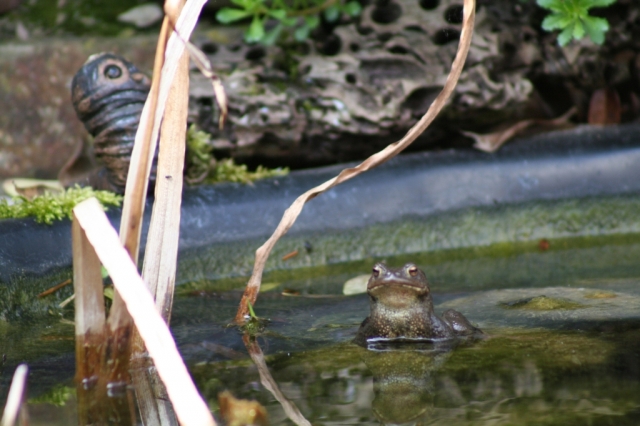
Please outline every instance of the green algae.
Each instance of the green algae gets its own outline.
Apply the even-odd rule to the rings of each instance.
[[[499,305],[508,309],[517,309],[541,311],[561,310],[572,309],[578,309],[586,307],[586,306],[570,300],[558,298],[548,297],[543,295],[509,302],[503,302]]]
[[[617,294],[611,292],[605,291],[593,291],[585,294],[584,297],[588,299],[609,299],[616,298]]]
[[[577,248],[596,248],[604,244],[608,245],[612,252],[617,250],[618,264],[631,265],[634,249],[630,251],[624,248],[640,242],[640,221],[636,212],[640,210],[640,197],[604,197],[564,201],[551,201],[492,207],[472,208],[424,218],[404,218],[396,222],[366,226],[344,230],[327,230],[315,233],[295,233],[295,228],[275,245],[265,271],[297,270],[296,274],[313,274],[336,268],[341,264],[369,264],[381,259],[411,260],[423,266],[476,258],[502,259],[507,264],[516,256],[524,256],[543,262],[558,253]],[[179,272],[182,282],[250,275],[253,265],[255,249],[267,239],[229,242],[184,254]],[[520,277],[516,285],[527,285],[538,277],[558,281],[552,276],[569,274],[573,268],[585,269],[590,264],[595,271],[606,263],[602,255],[588,255],[587,261],[576,258],[556,263],[553,272],[523,263]],[[470,276],[463,268],[452,268],[446,273],[457,275],[455,281],[465,279],[456,270]],[[287,260],[282,260],[282,256],[295,250],[302,254]],[[539,243],[543,238],[549,242],[548,250],[540,250]],[[617,274],[627,272],[622,267]],[[310,244],[312,251],[305,250]],[[483,271],[484,276],[492,271]],[[472,277],[478,283],[486,284]],[[364,270],[369,271],[370,264]]]
[[[39,294],[72,277],[72,271],[64,269],[49,273],[46,277],[17,277],[10,282],[0,284],[0,324],[4,321],[26,322],[45,317],[53,317],[58,318],[62,316],[63,310],[58,305],[73,293],[73,286],[67,286],[45,297],[37,298]]]
[[[71,387],[60,384],[58,384],[45,393],[33,398],[28,398],[28,403],[31,404],[45,403],[54,405],[60,407],[66,405],[66,404],[72,396],[76,394],[76,389]]]

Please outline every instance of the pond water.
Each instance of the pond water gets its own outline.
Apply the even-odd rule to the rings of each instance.
[[[258,400],[266,407],[271,424],[303,424],[296,412],[314,424],[445,424],[449,425],[546,424],[640,425],[640,264],[640,235],[623,236],[553,239],[536,244],[455,250],[382,259],[395,266],[410,260],[418,264],[431,280],[437,312],[454,307],[487,333],[487,338],[445,352],[422,347],[418,350],[370,351],[350,343],[360,323],[369,314],[366,294],[343,296],[343,283],[357,275],[368,274],[375,259],[337,265],[268,273],[264,280],[265,289],[255,307],[258,316],[271,319],[265,330],[250,344],[253,351],[263,351],[274,388],[250,358],[239,330],[227,326],[236,311],[240,290],[215,290],[242,286],[244,278],[195,283],[178,287],[171,328],[195,381],[215,414],[218,410],[217,394],[228,389],[237,397]],[[17,358],[30,363],[31,425],[76,423],[73,381],[73,327],[64,320],[0,328],[6,360],[1,372],[3,398]],[[71,309],[63,317],[72,318]]]

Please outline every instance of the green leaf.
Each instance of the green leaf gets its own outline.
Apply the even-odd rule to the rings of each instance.
[[[295,40],[300,42],[304,41],[308,38],[309,34],[310,31],[308,26],[304,25],[299,27],[295,30],[294,35]]]
[[[275,44],[275,43],[279,37],[283,28],[283,25],[284,24],[280,23],[266,33],[262,39],[262,43],[266,45],[271,45]]]
[[[356,1],[351,1],[347,3],[346,3],[344,7],[344,11],[350,16],[352,17],[356,17],[360,15],[362,10],[362,7],[360,3]]]
[[[561,46],[565,46],[571,39],[573,31],[573,25],[570,25],[561,32],[558,37],[558,44]]]
[[[254,0],[231,0],[231,3],[235,4],[239,6],[243,9],[251,10],[250,9],[256,4]]]
[[[563,5],[561,1],[555,0],[537,0],[537,4],[541,7],[547,9],[549,9],[555,12],[561,12],[563,9]]]
[[[615,0],[589,0],[588,3],[590,4],[589,7],[590,8],[606,7],[611,5],[615,3],[617,1]]]
[[[581,40],[583,38],[585,34],[585,30],[583,25],[581,21],[576,21],[574,25],[573,32],[572,31],[573,38],[577,40]]]
[[[286,17],[285,19],[281,20],[281,23],[285,26],[290,27],[296,25],[298,21],[295,17]]]
[[[589,17],[583,20],[584,26],[587,33],[592,41],[600,46],[604,41],[604,37],[609,28],[609,25],[606,19],[597,17]]]
[[[549,14],[543,21],[541,25],[542,29],[548,31],[552,31],[558,29],[563,29],[567,27],[567,26],[571,24],[572,20],[564,15],[556,14]]]
[[[217,20],[222,23],[225,24],[231,23],[245,18],[251,15],[249,12],[245,10],[234,9],[227,7],[220,9],[216,15]]]
[[[311,15],[313,16],[309,16],[304,19],[305,23],[305,26],[310,30],[317,28],[320,22],[320,19],[318,15]]]
[[[276,10],[271,10],[267,13],[271,16],[281,21],[287,18],[287,14],[286,10],[282,9],[278,9]]]
[[[252,22],[245,36],[245,40],[250,43],[254,42],[258,42],[262,40],[265,34],[264,26],[262,20],[255,14]]]
[[[338,7],[334,5],[331,6],[324,10],[324,14],[325,18],[328,22],[334,22],[338,20],[340,16],[340,11]]]

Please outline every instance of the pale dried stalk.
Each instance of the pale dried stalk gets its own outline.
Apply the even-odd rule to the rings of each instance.
[[[81,339],[87,335],[102,336],[104,332],[105,320],[105,312],[103,290],[103,280],[101,272],[101,264],[89,242],[76,221],[72,221],[73,280],[75,299],[75,325],[76,339]],[[102,337],[97,340],[101,341]]]
[[[26,387],[26,381],[28,373],[28,368],[26,364],[20,364],[16,369],[12,381],[2,418],[0,422],[0,426],[14,426],[17,419],[23,409]]]
[[[167,325],[156,309],[154,299],[139,274],[136,266],[121,243],[115,230],[111,225],[100,204],[94,197],[77,205],[74,209],[74,218],[79,224],[100,260],[109,273],[115,288],[120,294],[139,332],[143,339],[160,377],[165,385],[179,421],[183,425],[215,425],[215,422],[206,404],[200,396],[181,358]]]
[[[82,384],[85,379],[99,376],[101,371],[101,351],[105,335],[105,312],[103,290],[103,280],[101,272],[101,264],[94,250],[78,223],[74,219],[72,226],[73,276],[75,311],[76,369],[76,378],[80,386],[78,393],[79,403],[83,400]],[[82,407],[79,411],[79,416],[85,415]]]
[[[158,135],[167,99],[174,77],[179,59],[184,51],[184,45],[178,37],[174,34],[166,41],[169,36],[171,27],[168,17],[165,17],[157,46],[151,90],[143,109],[131,158],[130,168],[127,179],[120,231],[121,240],[135,262],[137,262],[141,229],[148,186],[148,179],[157,143]],[[198,17],[206,0],[189,0],[185,5],[176,21],[176,28],[184,37],[189,38],[197,22]],[[109,320],[111,330],[118,324],[127,325],[125,310],[121,309],[121,302],[116,292]],[[118,320],[122,315],[123,321]],[[172,3],[170,7],[175,8]]]
[[[252,274],[244,292],[235,319],[236,323],[243,323],[248,318],[248,303],[254,304],[258,294],[265,265],[271,251],[277,242],[293,225],[301,212],[304,204],[324,192],[383,163],[392,158],[409,146],[431,123],[445,105],[456,85],[464,65],[472,39],[475,14],[475,0],[464,0],[464,10],[463,23],[458,50],[449,75],[441,92],[421,119],[407,133],[401,140],[391,144],[381,151],[371,156],[356,167],[344,169],[335,177],[299,196],[285,212],[277,228],[272,235],[256,252],[256,258]]]
[[[162,123],[154,203],[148,237],[143,268],[143,277],[151,292],[155,296],[158,309],[165,321],[169,322],[172,302],[178,252],[179,233],[183,180],[183,173],[186,145],[186,133],[189,93],[189,55],[184,51],[178,60],[178,66],[170,90]],[[181,8],[167,8],[170,12],[179,13]],[[178,19],[178,14],[167,18],[174,20]]]
[[[169,95],[160,133],[159,150],[154,202],[144,259],[142,276],[155,300],[157,309],[166,323],[169,323],[173,298],[178,250],[184,162],[186,145],[186,128],[188,108],[189,68],[189,55],[183,51]],[[131,374],[135,388],[141,418],[146,426],[160,425],[165,426],[177,424],[175,413],[165,396],[167,392],[152,366],[151,362],[145,354],[145,347],[139,334],[135,333],[131,366]],[[183,5],[183,1],[177,0],[178,5],[172,6],[167,1],[165,8],[168,17],[172,23],[176,21]]]

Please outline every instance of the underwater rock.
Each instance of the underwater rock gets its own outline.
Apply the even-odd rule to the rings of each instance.
[[[515,327],[532,328],[541,327],[555,329],[574,329],[598,327],[612,320],[625,321],[640,319],[640,295],[594,288],[581,288],[549,287],[547,288],[494,290],[475,294],[444,303],[439,308],[464,308],[466,313],[480,323],[483,328],[504,327]]]

